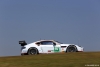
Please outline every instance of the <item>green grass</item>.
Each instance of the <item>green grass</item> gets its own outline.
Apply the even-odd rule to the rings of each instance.
[[[100,57],[100,52],[81,52],[77,53],[64,53],[50,54],[42,54],[38,55],[24,56],[20,56],[6,57],[0,57],[0,67],[92,67],[90,66],[84,66],[88,64],[89,65],[93,65],[91,64],[98,65],[99,65],[99,66],[91,66],[94,67],[100,67]]]

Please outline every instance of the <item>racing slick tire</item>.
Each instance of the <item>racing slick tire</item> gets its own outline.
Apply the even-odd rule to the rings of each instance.
[[[28,53],[27,51],[28,55],[35,55],[39,54],[38,49],[34,47],[30,47],[32,48],[29,48]]]
[[[77,52],[77,47],[74,45],[69,45],[67,48],[66,52]]]

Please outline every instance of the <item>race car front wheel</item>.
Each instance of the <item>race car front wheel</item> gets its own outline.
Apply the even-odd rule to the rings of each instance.
[[[68,46],[68,47],[66,51],[67,52],[77,52],[77,49],[75,45],[72,45]]]
[[[38,52],[37,48],[33,47],[31,47],[28,51],[28,55],[37,55],[38,53]]]

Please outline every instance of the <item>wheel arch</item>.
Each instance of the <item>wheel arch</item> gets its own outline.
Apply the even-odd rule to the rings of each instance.
[[[37,47],[31,47],[27,50],[27,54],[28,52],[31,48],[33,48],[37,49],[38,55],[39,53],[39,49],[38,51]]]
[[[66,51],[67,53],[67,49],[71,46],[74,46],[76,49],[76,53],[78,50],[76,45],[70,45],[66,47]]]

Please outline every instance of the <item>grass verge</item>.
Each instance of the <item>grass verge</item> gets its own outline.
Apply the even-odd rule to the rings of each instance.
[[[20,56],[6,57],[0,57],[0,67],[100,67],[100,52],[79,52],[75,53],[64,53],[50,54],[42,54],[38,55],[24,56]]]

